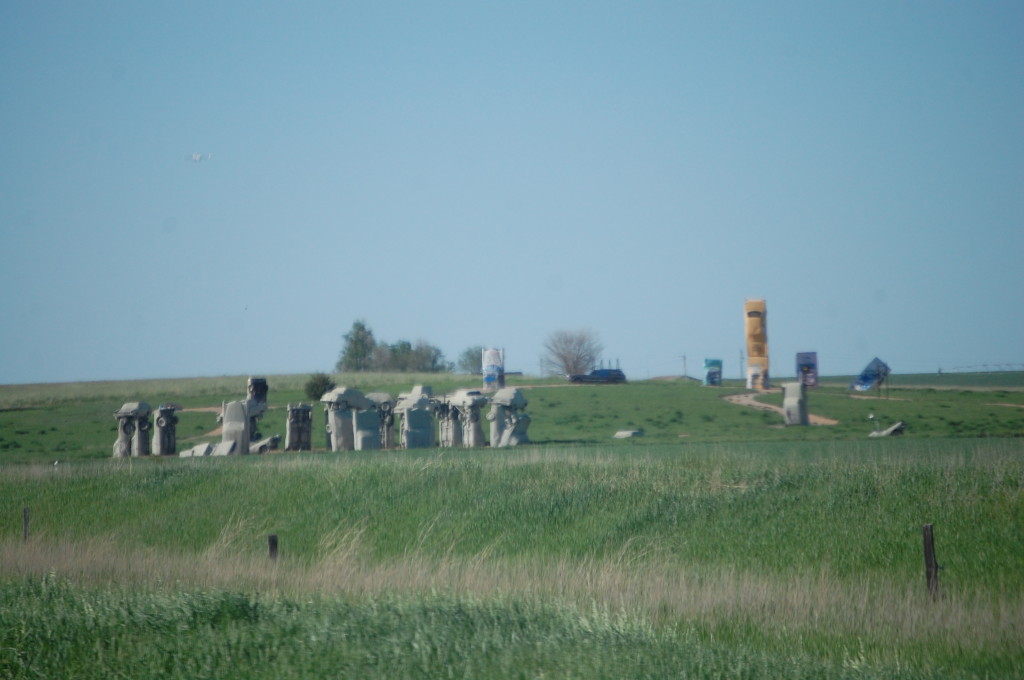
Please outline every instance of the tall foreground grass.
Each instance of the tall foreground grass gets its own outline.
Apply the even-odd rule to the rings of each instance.
[[[292,604],[299,618],[303,603],[343,601],[368,606],[395,599],[419,607],[441,595],[453,601],[534,607],[540,603],[555,604],[565,613],[585,617],[595,610],[638,627],[712,646],[715,641],[741,655],[813,659],[825,665],[840,666],[855,658],[874,670],[897,666],[931,672],[938,669],[993,672],[996,677],[1021,668],[1020,634],[1024,605],[1019,595],[976,591],[949,592],[937,602],[927,597],[922,586],[867,579],[842,579],[825,572],[788,577],[729,569],[713,570],[680,567],[662,560],[627,562],[610,559],[508,560],[485,557],[433,557],[417,554],[373,564],[344,551],[313,567],[206,554],[196,558],[163,555],[152,551],[122,551],[111,561],[110,546],[64,545],[52,548],[8,549],[1,555],[12,570],[28,576],[12,581],[24,587],[43,578],[62,585],[70,598],[88,604],[125,590],[111,583],[133,583],[131,600],[162,603],[169,593],[209,595]],[[19,612],[16,602],[3,601],[13,624],[31,627],[45,624],[33,613]],[[37,574],[33,567],[63,562],[70,567]],[[73,584],[107,584],[97,589]]]
[[[998,668],[962,672],[946,667],[921,668],[903,663],[875,663],[856,645],[836,661],[811,652],[783,653],[707,636],[694,626],[656,627],[640,618],[595,606],[581,609],[535,599],[495,596],[485,599],[447,594],[358,598],[347,596],[298,598],[226,592],[135,591],[122,588],[87,590],[48,576],[0,586],[0,676],[7,678],[72,677],[85,679],[119,677],[203,680],[333,677],[346,678],[767,678],[905,678],[1005,677]]]
[[[512,667],[556,677],[722,676],[775,677],[1010,677],[1024,670],[1020,641],[1024,630],[1024,461],[1014,440],[873,440],[864,442],[578,448],[288,455],[211,460],[115,460],[64,465],[0,467],[0,574],[9,584],[0,596],[1,628],[23,630],[23,640],[2,644],[16,661],[42,657],[39,646],[70,635],[67,653],[96,663],[108,644],[84,630],[72,635],[26,606],[45,587],[59,594],[57,608],[92,611],[150,610],[154,635],[116,636],[126,655],[177,666],[189,639],[210,658],[239,652],[263,659],[259,639],[282,638],[275,660],[322,653],[349,670],[388,669],[399,675],[517,677]],[[366,663],[343,661],[339,650],[312,653],[304,632],[321,619],[355,617],[353,609],[406,623],[350,652]],[[924,583],[920,525],[933,522],[942,572],[942,599],[932,602]],[[251,601],[264,619],[224,616],[217,627],[179,613],[205,598],[229,609]],[[463,631],[453,611],[493,611],[498,631]],[[413,643],[388,657],[393,640],[421,640],[432,650],[431,666],[418,667]],[[623,626],[589,638],[593,611]],[[594,655],[618,636],[629,641],[613,659]],[[282,556],[273,564],[267,557],[267,534],[278,535]],[[21,543],[21,508],[31,507],[31,539]],[[329,639],[348,640],[339,621]],[[160,629],[162,618],[193,622]],[[517,611],[546,622],[522,624]],[[591,657],[608,661],[602,676]],[[727,672],[727,659],[737,660],[737,673]]]

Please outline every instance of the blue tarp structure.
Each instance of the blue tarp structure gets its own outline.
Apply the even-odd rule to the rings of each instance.
[[[890,373],[890,367],[876,356],[867,366],[855,380],[850,384],[850,388],[859,391],[867,391],[876,386],[880,386]]]

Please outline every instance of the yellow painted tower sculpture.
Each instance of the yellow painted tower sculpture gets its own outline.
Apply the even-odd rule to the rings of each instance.
[[[764,299],[754,299],[745,301],[745,325],[747,344],[747,387],[751,389],[766,390],[770,387],[766,316],[766,304]]]

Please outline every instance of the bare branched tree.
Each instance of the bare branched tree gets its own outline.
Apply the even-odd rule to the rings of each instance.
[[[574,331],[556,331],[550,334],[543,345],[545,353],[541,360],[545,372],[549,374],[572,375],[586,373],[594,367],[603,351],[603,347],[595,332],[588,329]]]

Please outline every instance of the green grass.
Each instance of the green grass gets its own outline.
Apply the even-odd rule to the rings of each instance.
[[[889,377],[885,389],[899,389],[917,387],[948,389],[998,389],[1021,390],[1024,386],[1024,373],[1017,371],[994,371],[988,372],[938,373],[902,375],[894,374]],[[835,376],[821,378],[822,385],[847,387],[857,376]]]
[[[105,541],[120,546],[200,553],[228,540],[234,550],[258,555],[267,533],[280,534],[289,557],[306,565],[318,563],[336,547],[323,539],[342,530],[359,531],[359,549],[369,560],[390,560],[414,552],[432,557],[488,555],[508,559],[524,554],[547,559],[610,559],[650,553],[686,565],[724,567],[746,560],[772,572],[803,573],[825,564],[837,576],[877,572],[913,580],[921,569],[916,535],[923,523],[933,522],[962,557],[948,556],[946,579],[994,587],[1018,570],[1024,573],[1023,532],[1012,512],[1022,510],[1020,449],[1012,441],[902,440],[818,444],[670,446],[548,449],[529,447],[502,452],[462,451],[280,455],[197,460],[181,459],[121,460],[56,468],[27,466],[0,468],[0,508],[6,517],[20,517],[21,507],[32,507],[32,534],[46,541]],[[20,537],[20,523],[4,523],[0,538],[11,541]],[[970,556],[985,553],[995,561],[971,561]]]
[[[795,658],[795,672],[808,676],[854,663],[870,677],[888,677],[898,665],[910,676],[1005,677],[1024,668],[1018,633],[1024,623],[1024,494],[1024,463],[1015,440],[901,440],[819,443],[526,448],[496,453],[481,450],[283,455],[205,460],[169,459],[103,461],[62,467],[22,465],[4,468],[0,477],[0,516],[20,519],[22,507],[31,507],[31,538],[22,544],[20,521],[5,522],[0,539],[0,573],[14,585],[3,608],[23,622],[43,620],[20,609],[18,588],[47,575],[72,581],[62,596],[96,609],[92,598],[127,598],[128,608],[165,606],[168,597],[265,598],[270,611],[295,609],[286,626],[310,626],[323,607],[379,607],[388,602],[421,611],[476,602],[485,608],[526,607],[574,641],[574,625],[593,608],[644,632],[662,676],[688,669],[688,654],[732,656],[778,678]],[[932,603],[923,584],[920,526],[935,524],[944,599]],[[217,634],[214,644],[229,647],[237,635],[275,638],[278,624],[253,631],[244,620]],[[571,660],[570,676],[588,676],[594,668],[580,660],[590,644],[577,640],[553,656]],[[500,666],[524,651],[515,647],[475,661]],[[95,661],[96,641],[87,636],[69,649]],[[462,672],[448,650],[431,672]],[[279,537],[281,558],[272,565],[266,556],[269,533]],[[394,635],[415,638],[425,625],[414,618]],[[642,673],[644,666],[610,665],[610,675]],[[559,673],[540,652],[531,668]],[[115,585],[135,584],[138,593],[110,595]],[[306,610],[310,596],[321,604]]]
[[[1024,437],[1024,393],[1007,377],[1002,388],[968,389],[959,374],[949,374],[956,387],[891,388],[881,395],[852,393],[843,386],[825,385],[808,393],[810,412],[838,420],[838,425],[783,428],[781,416],[727,403],[721,397],[743,391],[741,385],[729,383],[723,388],[706,388],[691,380],[651,380],[619,385],[568,385],[563,381],[510,375],[508,385],[522,387],[529,402],[531,440],[539,444],[606,444],[617,430],[643,429],[644,437],[629,442],[634,446],[680,442],[825,441],[865,438],[877,421],[886,426],[900,420],[907,422],[907,437]],[[110,458],[117,431],[113,413],[126,401],[146,401],[154,407],[168,401],[190,408],[219,407],[222,402],[245,396],[245,377],[21,386],[0,386],[0,461],[7,463]],[[464,386],[477,387],[478,377],[452,375],[359,374],[335,377],[337,382],[367,391],[386,391],[396,395],[418,384],[431,384],[437,396]],[[306,376],[268,376],[270,409],[259,426],[263,435],[285,434],[286,404],[307,401],[302,389]],[[187,411],[179,414],[179,449],[220,438],[209,434],[217,427],[216,413]],[[327,448],[321,408],[316,405],[314,448]],[[759,396],[759,400],[781,407],[781,393]]]
[[[729,640],[714,640],[693,628],[656,628],[644,621],[595,607],[583,610],[527,599],[497,597],[484,600],[435,593],[418,598],[272,597],[217,591],[196,593],[78,588],[49,575],[23,583],[0,586],[0,600],[8,606],[0,611],[0,675],[6,678],[73,677],[81,679],[119,677],[200,680],[331,677],[358,678],[673,678],[902,678],[910,680],[929,678],[994,677],[985,667],[963,674],[947,668],[916,669],[899,663],[873,664],[864,646],[854,646],[834,662],[812,653],[780,654],[758,649],[739,649]]]
[[[111,459],[115,409],[126,400],[208,407],[244,394],[244,377],[0,389],[0,550],[0,678],[69,677],[709,677],[999,678],[1024,676],[1024,480],[1022,392],[1010,384],[978,391],[962,385],[892,389],[885,399],[857,399],[842,387],[823,386],[811,393],[811,411],[840,420],[839,425],[784,429],[779,416],[724,402],[739,387],[703,388],[689,380],[653,380],[614,386],[567,386],[521,378],[533,420],[530,445],[509,449],[428,449],[411,451],[278,454],[207,459]],[[305,376],[273,377],[264,433],[283,432],[283,404],[300,401]],[[943,597],[933,602],[924,585],[921,526],[934,524]],[[203,436],[216,426],[215,413],[182,413],[178,440]],[[382,375],[342,381],[367,390],[407,391],[410,377]],[[869,439],[868,412],[885,422],[903,418],[910,428],[903,438]],[[465,376],[415,377],[440,393],[476,380]],[[618,442],[611,434],[625,428],[645,430],[643,438]],[[266,554],[268,534],[278,536],[281,557],[272,563]],[[30,538],[22,542],[22,509],[30,508]],[[777,393],[759,399],[781,404]]]
[[[201,680],[332,677],[357,678],[658,678],[681,677],[710,678],[935,678],[966,677],[940,669],[931,670],[872,665],[857,647],[835,663],[810,654],[780,655],[758,650],[738,650],[727,641],[711,641],[693,629],[657,629],[642,621],[595,607],[584,611],[534,600],[495,598],[487,600],[438,594],[415,598],[271,598],[218,591],[198,593],[112,589],[96,591],[79,589],[50,576],[0,588],[0,600],[10,606],[0,611],[0,675],[6,678],[73,677],[81,679],[119,677]]]

